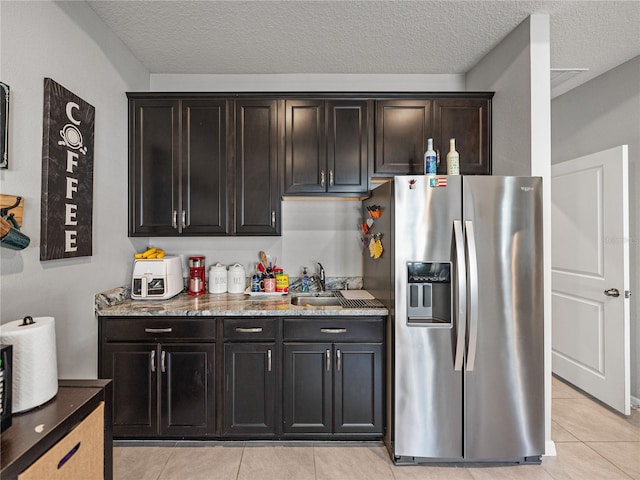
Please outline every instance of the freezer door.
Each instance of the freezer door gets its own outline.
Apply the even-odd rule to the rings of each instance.
[[[455,254],[454,221],[461,225],[461,177],[443,177],[437,185],[427,176],[401,176],[394,178],[395,219],[393,232],[395,243],[394,261],[395,269],[395,310],[392,315],[394,330],[394,436],[393,449],[395,458],[416,457],[420,459],[461,459],[463,451],[462,436],[462,351],[458,354],[459,364],[456,371],[457,323],[457,303],[459,299],[456,272],[460,264]]]
[[[542,206],[542,183],[540,178],[520,177],[470,176],[463,179],[463,206],[468,262],[467,270],[469,277],[467,353],[465,372],[465,435],[464,455],[466,460],[513,459],[541,455],[544,451],[543,321]]]

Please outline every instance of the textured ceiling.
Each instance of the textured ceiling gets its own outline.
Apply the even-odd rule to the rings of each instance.
[[[533,13],[550,14],[552,68],[580,67],[590,69],[566,82],[567,88],[572,88],[640,54],[640,0],[617,1],[523,0],[484,1],[436,0],[303,1],[299,0],[278,1],[99,1],[87,2],[151,73],[256,74],[260,73],[463,74],[468,71],[520,23]]]

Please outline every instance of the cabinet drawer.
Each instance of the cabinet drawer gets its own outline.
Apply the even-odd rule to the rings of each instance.
[[[215,340],[216,318],[202,318],[198,319],[190,318],[161,317],[127,318],[122,318],[102,318],[102,341],[165,341],[174,339],[179,340],[187,340],[192,339],[200,341]]]
[[[374,319],[350,318],[314,319],[306,318],[299,319],[284,319],[284,339],[287,341],[312,341],[335,342],[353,341],[364,342],[382,342],[384,337],[384,324],[383,319],[379,318]]]
[[[58,480],[77,479],[96,480],[104,478],[104,404],[102,403],[74,429],[18,476],[18,480]]]
[[[250,341],[275,340],[276,336],[276,318],[243,318],[234,319],[224,318],[224,340]]]

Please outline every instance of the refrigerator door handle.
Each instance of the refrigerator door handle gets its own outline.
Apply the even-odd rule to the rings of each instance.
[[[466,369],[468,371],[474,371],[477,346],[478,322],[478,277],[477,254],[473,221],[465,220],[465,228],[467,252],[467,276],[469,284],[469,300],[468,304],[469,334]]]
[[[466,333],[466,303],[467,293],[466,270],[466,262],[464,244],[464,238],[462,222],[459,220],[454,220],[455,265],[454,266],[457,279],[455,292],[457,301],[455,306],[456,336],[456,342],[454,366],[454,371],[461,371],[463,368]]]

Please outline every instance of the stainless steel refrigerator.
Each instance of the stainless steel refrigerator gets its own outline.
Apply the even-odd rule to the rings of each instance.
[[[379,259],[366,256],[364,263],[364,287],[383,301],[390,310],[387,353],[388,369],[386,444],[395,463],[487,461],[539,463],[544,450],[543,320],[542,217],[542,181],[535,177],[463,176],[399,176],[373,190],[371,197],[363,202],[363,214],[376,204],[382,213],[371,224],[369,235],[376,235],[384,249]]]

